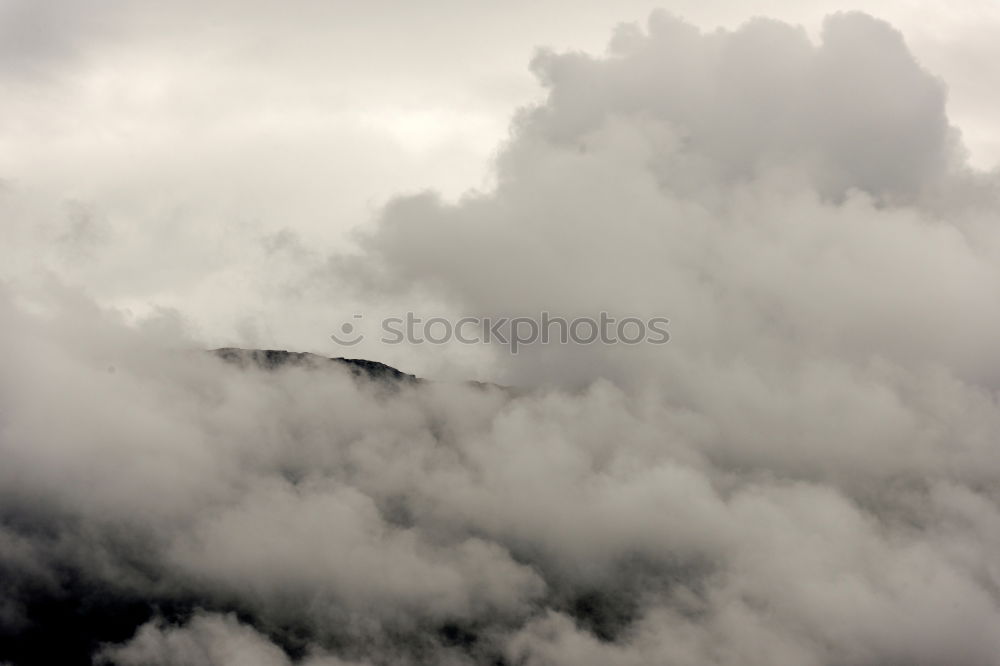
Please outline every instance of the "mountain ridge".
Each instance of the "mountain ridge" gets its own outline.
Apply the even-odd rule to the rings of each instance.
[[[341,357],[327,357],[309,352],[300,352],[272,349],[250,349],[234,347],[221,347],[209,351],[225,361],[245,367],[253,366],[266,370],[275,370],[282,367],[290,367],[305,366],[318,367],[324,364],[336,363],[347,368],[353,376],[376,381],[385,381],[412,384],[421,383],[425,380],[378,361]]]

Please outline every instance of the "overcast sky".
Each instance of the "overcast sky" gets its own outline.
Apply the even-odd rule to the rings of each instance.
[[[996,3],[892,2],[678,2],[655,11],[650,3],[49,2],[0,0],[0,611],[0,665],[105,664],[120,666],[480,666],[647,666],[1000,665],[1000,228],[999,15]],[[669,318],[667,344],[530,344],[514,355],[505,344],[385,345],[375,335],[348,349],[329,338],[343,323],[406,312],[439,315]],[[203,349],[223,345],[281,348],[380,360],[438,382],[365,382],[330,360],[267,371],[225,362]]]
[[[204,343],[285,346],[335,353],[325,334],[358,308],[336,282],[306,305],[294,305],[285,283],[297,281],[305,263],[287,258],[288,251],[330,255],[350,247],[349,230],[370,227],[390,197],[430,189],[453,199],[470,189],[488,190],[494,184],[495,158],[517,109],[543,100],[545,91],[528,65],[538,48],[603,54],[618,23],[644,25],[654,7],[661,7],[710,32],[761,14],[800,25],[817,41],[824,15],[846,7],[843,2],[547,2],[466,3],[437,0],[428,3],[268,2],[46,2],[3,0],[0,4],[0,178],[8,240],[2,248],[4,278],[35,280],[42,271],[88,291],[97,301],[145,316],[157,308],[174,308]],[[960,130],[972,165],[990,169],[1000,158],[1000,99],[992,65],[1000,59],[1000,6],[986,0],[961,3],[858,0],[850,6],[886,19],[903,32],[916,60],[946,83],[948,118]],[[403,361],[398,350],[381,351]]]

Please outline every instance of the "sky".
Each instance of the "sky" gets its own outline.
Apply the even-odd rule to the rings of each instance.
[[[677,3],[657,9],[645,3],[296,3],[43,3],[0,1],[0,217],[0,346],[6,353],[0,384],[0,663],[196,666],[571,665],[1000,665],[1000,355],[1000,178],[994,57],[1000,13],[992,3]],[[375,333],[381,316],[627,318],[669,321],[666,344],[503,344],[384,344]],[[275,348],[378,360],[432,381],[398,384],[367,381],[319,358],[272,370],[225,362],[205,349],[220,346]],[[350,322],[367,336],[355,346],[330,337]]]
[[[433,2],[429,4],[302,2],[293,11],[275,2],[168,3],[139,2],[43,3],[4,0],[0,7],[4,35],[0,76],[6,100],[0,113],[0,179],[9,240],[2,251],[5,279],[35,282],[42,273],[85,291],[99,303],[145,317],[164,309],[173,310],[205,345],[275,346],[337,354],[327,334],[361,309],[375,320],[379,305],[348,296],[349,286],[335,282],[299,303],[305,252],[314,255],[313,264],[354,247],[356,235],[372,228],[386,203],[400,195],[432,190],[449,200],[495,187],[497,153],[508,139],[515,112],[545,99],[546,90],[529,64],[539,49],[603,54],[618,24],[643,25],[657,6],[709,32],[762,15],[798,24],[816,41],[824,15],[843,8],[866,10],[898,27],[917,61],[946,85],[948,119],[960,132],[972,166],[990,170],[1000,158],[1000,142],[995,123],[1000,104],[991,76],[1000,11],[993,2],[862,2],[846,7],[837,2],[673,2],[491,3]],[[364,350],[428,373],[488,375],[496,371],[477,352],[457,350],[469,360],[455,370],[414,350],[375,348]]]

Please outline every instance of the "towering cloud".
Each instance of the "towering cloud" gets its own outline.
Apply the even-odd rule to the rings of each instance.
[[[759,19],[734,32],[703,33],[677,19],[655,13],[645,34],[631,27],[619,28],[606,58],[542,53],[533,62],[549,93],[546,103],[521,113],[497,162],[497,190],[449,205],[429,195],[399,199],[387,209],[353,274],[375,264],[387,285],[395,289],[430,288],[450,297],[464,311],[536,315],[541,310],[570,313],[662,314],[671,317],[674,345],[650,355],[620,348],[586,349],[586,364],[575,357],[579,349],[548,349],[513,360],[513,378],[620,376],[684,364],[738,360],[782,369],[821,358],[857,364],[879,355],[903,362],[939,361],[966,377],[997,379],[989,348],[997,332],[996,287],[997,232],[989,221],[996,211],[996,177],[970,172],[963,164],[961,143],[944,115],[944,86],[918,66],[893,28],[861,13],[829,16],[817,46],[795,27]]]
[[[997,176],[966,167],[960,136],[945,115],[945,87],[914,60],[898,32],[866,14],[833,14],[815,44],[795,26],[757,19],[734,31],[705,32],[658,12],[645,28],[620,27],[603,57],[542,52],[533,61],[548,98],[518,115],[496,160],[497,188],[450,203],[430,194],[399,197],[385,209],[353,255],[339,254],[309,273],[354,285],[374,303],[432,299],[454,313],[506,316],[553,314],[670,317],[668,345],[532,345],[513,356],[497,348],[498,378],[519,390],[484,385],[367,381],[338,364],[300,363],[269,369],[239,366],[199,351],[168,312],[137,329],[70,290],[48,289],[44,300],[0,293],[0,346],[8,352],[0,394],[0,662],[51,663],[274,665],[409,664],[1000,664],[1000,455],[1000,364],[994,348],[1000,332]]]

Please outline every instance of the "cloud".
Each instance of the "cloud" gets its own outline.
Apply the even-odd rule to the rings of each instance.
[[[126,645],[106,649],[98,660],[102,663],[143,666],[182,666],[192,664],[203,664],[207,666],[291,666],[292,662],[282,650],[252,628],[239,622],[233,615],[199,614],[183,627],[174,627],[161,623],[151,622],[141,627],[134,638]],[[346,662],[326,655],[294,662],[300,666],[351,666]]]
[[[995,175],[971,170],[946,115],[943,86],[915,62],[898,32],[865,14],[834,14],[815,43],[795,27],[759,19],[732,31],[702,32],[678,19],[656,13],[646,29],[621,28],[605,57],[541,52],[533,67],[549,91],[545,101],[520,113],[496,161],[497,187],[450,203],[430,194],[400,197],[387,207],[356,253],[323,260],[293,236],[273,235],[260,249],[308,264],[296,285],[307,295],[332,275],[379,307],[420,297],[456,313],[669,316],[672,342],[663,346],[534,346],[515,356],[493,349],[500,376],[519,390],[429,381],[386,392],[339,367],[241,368],[199,351],[184,316],[166,310],[138,323],[57,282],[0,292],[0,344],[8,357],[0,383],[0,558],[5,602],[0,607],[1,658],[23,664],[100,658],[114,664],[587,664],[997,664],[1000,608],[998,457],[1000,366],[993,351],[999,330]],[[73,635],[52,618],[87,622]]]
[[[679,20],[657,13],[647,33],[622,29],[607,57],[541,54],[534,65],[550,91],[545,103],[520,113],[512,138],[498,157],[496,190],[448,204],[430,194],[396,199],[363,240],[363,255],[334,261],[336,278],[346,280],[365,274],[376,295],[435,293],[459,312],[536,316],[541,312],[671,317],[672,344],[654,351],[627,348],[550,348],[504,360],[510,381],[562,380],[584,382],[601,375],[618,380],[652,374],[681,376],[684,364],[739,363],[785,368],[822,358],[855,364],[882,357],[906,365],[940,362],[965,378],[995,384],[999,372],[988,351],[996,334],[997,232],[987,221],[996,207],[995,176],[972,171],[962,163],[962,147],[944,115],[944,87],[910,57],[898,32],[863,14],[836,14],[827,19],[820,44],[812,45],[800,30],[773,21],[755,20],[732,32],[703,33]]]

